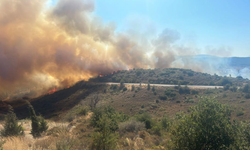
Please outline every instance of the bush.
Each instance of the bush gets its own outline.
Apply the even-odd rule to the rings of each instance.
[[[185,88],[179,87],[179,94],[190,94],[190,90],[187,86],[183,87]]]
[[[27,101],[29,112],[32,124],[32,126],[31,133],[34,138],[39,137],[40,137],[42,132],[45,132],[48,128],[47,123],[43,117],[41,116],[37,117],[34,109],[32,105]]]
[[[3,146],[5,142],[5,141],[0,140],[0,150],[3,150]]]
[[[123,90],[123,92],[127,91],[127,87],[124,87]]]
[[[242,91],[245,93],[248,93],[250,88],[250,85],[248,84],[247,84],[243,87]]]
[[[192,107],[190,114],[186,115],[181,114],[177,116],[177,121],[175,125],[173,125],[173,129],[171,132],[171,139],[174,145],[173,149],[229,149],[230,146],[234,144],[235,140],[235,132],[230,120],[231,113],[231,109],[226,105],[220,104],[217,100],[204,99],[199,102],[197,106]]]
[[[118,88],[118,85],[112,85],[111,84],[110,89],[115,90]]]
[[[98,123],[98,128],[97,132],[94,133],[92,138],[93,140],[92,146],[91,149],[102,150],[111,150],[116,149],[117,143],[117,139],[118,137],[110,127],[111,125],[112,127],[112,121],[105,113],[100,119]]]
[[[230,86],[230,90],[233,92],[237,92],[237,87],[236,86],[232,86],[231,88]]]
[[[235,115],[240,116],[244,115],[244,112],[242,110],[237,111],[237,114]]]
[[[134,120],[130,120],[119,124],[119,131],[124,133],[127,132],[133,132],[137,133],[139,131],[145,130],[145,123],[138,121]]]
[[[4,129],[1,131],[1,135],[4,136],[15,136],[24,135],[24,130],[22,126],[20,125],[18,125],[18,121],[16,115],[13,110],[12,106],[9,105],[8,107],[9,107],[8,113],[5,117]]]
[[[161,121],[161,125],[163,129],[168,129],[169,128],[171,124],[169,118],[166,116],[164,116]]]
[[[200,93],[196,90],[191,90],[191,94],[194,95],[196,95]]]
[[[100,122],[99,124],[101,117],[102,119],[103,115],[106,115],[110,120],[109,126],[112,131],[116,131],[119,127],[118,126],[118,116],[114,109],[115,108],[113,108],[109,106],[108,106],[101,109],[95,109],[91,118],[90,123],[93,127],[98,128],[100,128]]]
[[[164,96],[159,96],[159,99],[162,100],[167,100],[167,96],[163,95]]]
[[[250,94],[246,94],[245,97],[246,99],[250,99]]]
[[[155,87],[153,85],[152,90],[154,93],[155,91]]]
[[[148,90],[150,90],[150,84],[148,82],[147,89]]]
[[[231,85],[228,84],[224,85],[224,90],[226,90],[224,91],[229,90],[230,86]]]
[[[148,113],[143,113],[143,114],[136,116],[136,119],[141,122],[144,122],[146,129],[151,129],[153,126],[154,125],[154,121],[152,119],[151,115],[147,114]]]
[[[131,90],[132,91],[136,90],[135,89],[135,86],[133,84]]]
[[[151,130],[152,130],[153,134],[155,134],[159,136],[161,136],[161,129],[162,129],[160,125],[156,124],[158,125],[153,126]]]

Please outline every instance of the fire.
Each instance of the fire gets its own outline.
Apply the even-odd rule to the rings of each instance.
[[[99,75],[99,77],[103,77],[103,75]]]
[[[53,89],[48,91],[47,94],[51,94],[55,93],[58,89],[57,88],[53,88]]]

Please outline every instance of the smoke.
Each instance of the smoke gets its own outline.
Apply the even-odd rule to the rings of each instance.
[[[55,6],[47,6],[47,0],[1,0],[0,3],[0,91],[0,99],[11,97],[27,95],[30,96],[36,96],[45,92],[55,87],[59,88],[63,88],[73,84],[80,80],[86,80],[101,73],[103,74],[112,72],[119,69],[138,68],[162,68],[179,66],[174,63],[178,55],[196,54],[191,49],[185,46],[181,45],[177,42],[181,37],[177,31],[168,29],[163,30],[160,34],[152,35],[152,38],[147,38],[142,34],[138,34],[134,32],[117,32],[114,23],[103,23],[101,18],[94,14],[95,4],[93,0],[59,0]],[[190,66],[183,66],[182,67],[187,68]]]

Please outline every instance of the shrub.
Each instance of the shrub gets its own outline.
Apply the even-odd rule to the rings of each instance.
[[[160,125],[159,124],[155,124],[157,125],[153,126],[151,130],[152,130],[153,134],[155,134],[159,136],[161,136],[161,129],[162,129]]]
[[[118,122],[117,124],[118,120],[117,114],[114,109],[115,108],[113,108],[109,106],[108,106],[101,109],[95,109],[91,118],[90,123],[93,127],[98,128],[100,128],[100,122],[99,124],[101,117],[102,119],[103,115],[106,115],[110,120],[109,126],[112,131],[116,131],[118,128]]]
[[[123,79],[120,83],[120,87],[119,88],[120,90],[124,88],[125,86],[124,81],[123,83]]]
[[[115,90],[118,88],[118,85],[112,85],[111,84],[110,89]]]
[[[3,150],[3,146],[5,142],[5,141],[0,140],[0,150]]]
[[[119,131],[124,133],[127,132],[133,132],[137,133],[139,131],[145,130],[145,123],[138,121],[134,120],[130,120],[119,124]]]
[[[171,133],[171,139],[174,145],[173,149],[229,149],[230,146],[234,144],[235,140],[235,136],[234,127],[232,126],[230,118],[231,114],[231,109],[226,105],[221,104],[215,100],[205,99],[199,101],[198,105],[191,108],[190,114],[186,115],[181,114],[177,116],[177,121],[175,125],[172,126],[174,127]]]
[[[159,99],[162,100],[167,100],[167,96],[163,95],[164,96],[159,96]]]
[[[169,128],[171,124],[169,118],[166,116],[164,116],[161,121],[161,125],[163,129],[168,129]]]
[[[224,90],[226,90],[224,91],[229,90],[230,86],[231,85],[228,84],[224,85]]]
[[[127,91],[127,87],[124,87],[123,90],[123,92]]]
[[[98,123],[98,128],[97,132],[94,133],[92,137],[93,141],[91,149],[102,150],[111,150],[116,149],[117,144],[117,140],[118,136],[111,130],[110,125],[112,125],[112,121],[105,113],[100,119]]]
[[[246,99],[250,99],[250,94],[246,94],[245,97]]]
[[[13,110],[12,106],[9,105],[8,107],[9,107],[8,113],[5,117],[4,129],[1,131],[1,135],[4,136],[16,136],[23,135],[24,133],[23,127],[20,125],[18,125],[18,121],[16,115]]]
[[[239,110],[236,115],[239,116],[245,115],[243,114],[245,113],[241,110]]]
[[[220,80],[220,85],[224,86],[228,84],[231,85],[232,85],[232,82],[227,78],[225,77]]]
[[[147,89],[148,90],[150,90],[150,84],[148,82]]]
[[[247,84],[243,87],[242,91],[245,93],[248,93],[250,88],[250,85],[248,84]]]
[[[155,87],[153,85],[152,90],[154,93],[155,91]]]
[[[190,94],[190,90],[187,86],[183,87],[185,88],[179,87],[179,94]]]
[[[196,90],[191,90],[191,94],[194,95],[198,94],[199,92]]]
[[[154,121],[152,119],[151,115],[150,115],[147,113],[143,113],[143,114],[136,116],[136,119],[141,122],[144,122],[146,129],[151,129],[153,126],[154,125]]]
[[[136,90],[135,89],[135,86],[133,84],[131,90],[132,91]]]
[[[236,86],[232,86],[231,88],[230,86],[230,90],[233,92],[237,92],[237,87]]]
[[[46,131],[48,128],[47,123],[43,117],[41,116],[37,117],[35,111],[33,107],[30,103],[30,102],[27,101],[29,112],[32,124],[32,126],[31,133],[34,138],[41,136],[41,133]]]

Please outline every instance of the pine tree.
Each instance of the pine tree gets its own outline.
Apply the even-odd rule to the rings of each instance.
[[[1,132],[1,135],[4,136],[16,136],[23,135],[24,133],[23,127],[20,125],[18,125],[18,121],[16,115],[13,110],[12,106],[9,105],[8,108],[9,108],[8,113],[5,117],[5,121],[4,128]]]
[[[27,101],[29,111],[32,124],[32,128],[31,133],[33,136],[33,137],[37,137],[41,136],[41,133],[46,131],[48,129],[47,122],[45,120],[42,116],[37,117],[35,111],[33,107],[30,103],[30,102]]]
[[[150,84],[148,82],[147,90],[150,90]]]

